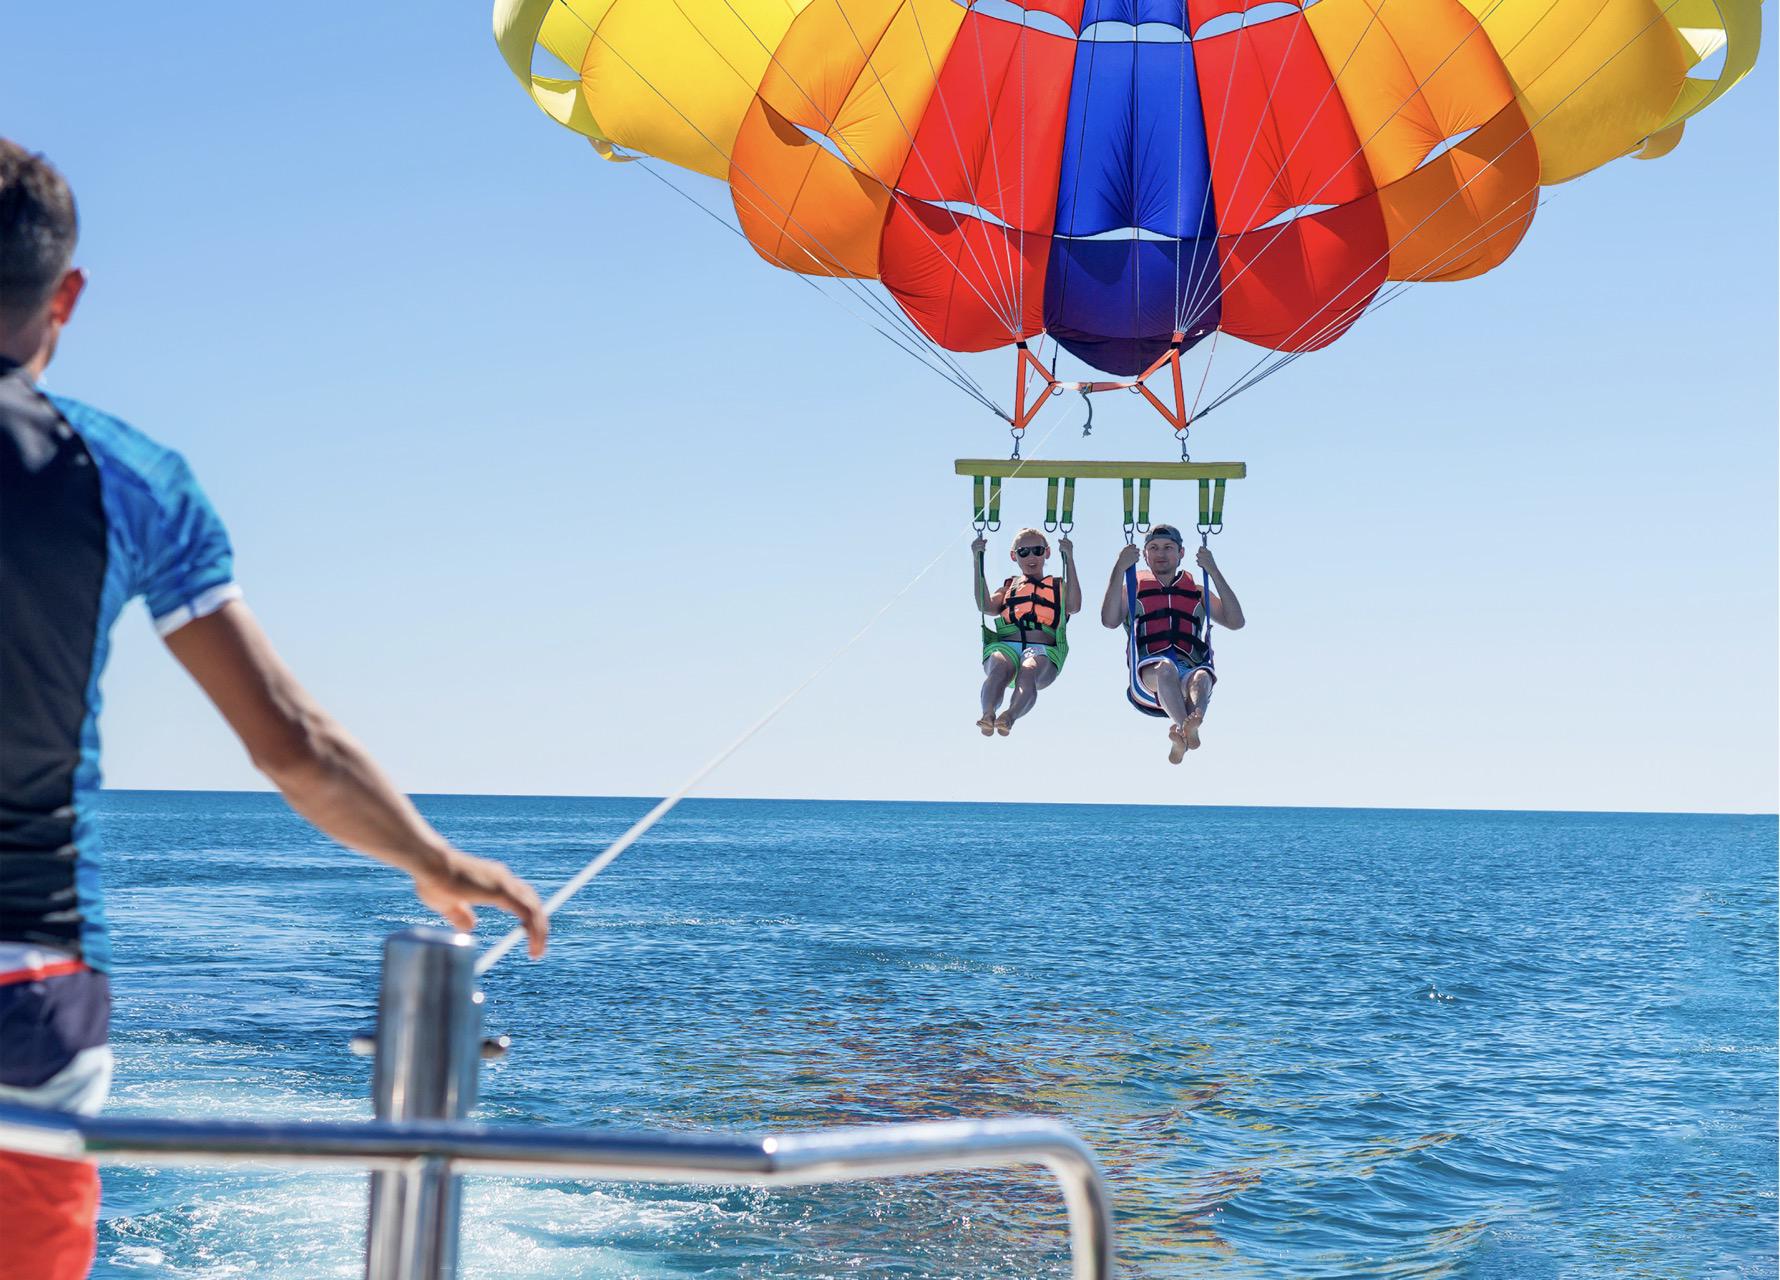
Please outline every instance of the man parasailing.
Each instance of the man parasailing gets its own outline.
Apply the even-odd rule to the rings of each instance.
[[[1205,592],[1181,564],[1185,548],[1177,528],[1159,523],[1149,530],[1141,553],[1147,567],[1132,572],[1140,555],[1135,545],[1127,545],[1115,561],[1101,609],[1101,622],[1110,629],[1126,627],[1131,634],[1132,698],[1144,710],[1169,718],[1170,763],[1179,764],[1188,750],[1200,747],[1200,731],[1215,678],[1208,620],[1228,630],[1240,629],[1245,621],[1241,606],[1206,545],[1198,549],[1197,562],[1209,582]],[[1154,705],[1147,706],[1136,696],[1139,686]]]
[[[1080,611],[1082,600],[1069,537],[1059,538],[1064,573],[1059,577],[1044,573],[1051,550],[1045,535],[1036,529],[1024,528],[1016,534],[1009,554],[1018,571],[991,593],[985,575],[986,538],[980,536],[973,542],[975,599],[980,612],[993,620],[993,629],[984,627],[983,666],[985,677],[980,696],[981,717],[976,723],[984,736],[1008,736],[1014,723],[1033,708],[1039,691],[1055,681],[1067,654],[1066,619]],[[1013,693],[1005,710],[997,710],[1010,687]]]

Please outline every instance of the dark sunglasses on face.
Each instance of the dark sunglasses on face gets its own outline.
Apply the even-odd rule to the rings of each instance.
[[[1048,548],[1042,545],[1036,546],[1016,548],[1016,556],[1023,558],[1025,557],[1044,554],[1048,552]]]

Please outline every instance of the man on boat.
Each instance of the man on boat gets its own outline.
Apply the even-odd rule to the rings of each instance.
[[[1200,747],[1200,730],[1215,680],[1205,597],[1191,572],[1181,568],[1185,548],[1178,529],[1161,523],[1148,531],[1142,553],[1146,567],[1135,572],[1136,618],[1128,604],[1126,575],[1137,563],[1139,552],[1135,545],[1126,545],[1115,562],[1101,610],[1102,623],[1109,628],[1132,627],[1133,678],[1149,693],[1169,720],[1170,763],[1179,764],[1188,750]],[[1227,630],[1241,629],[1245,621],[1240,605],[1208,547],[1200,547],[1196,561],[1210,583],[1209,619]]]
[[[993,630],[984,629],[983,665],[985,677],[980,696],[981,717],[976,723],[984,736],[1009,734],[1014,723],[1033,708],[1039,691],[1055,681],[1067,654],[1066,619],[1080,611],[1082,601],[1069,538],[1059,538],[1064,572],[1060,577],[1044,574],[1051,551],[1046,537],[1036,529],[1024,528],[1015,535],[1009,557],[1019,571],[991,593],[985,578],[986,538],[980,536],[973,542],[975,599],[980,612],[994,619]],[[1004,712],[997,709],[1011,685],[1013,693]]]
[[[410,873],[419,899],[461,929],[473,926],[472,905],[488,904],[520,918],[536,958],[544,951],[549,926],[536,893],[501,864],[459,852],[427,824],[366,752],[298,683],[240,597],[227,534],[181,457],[113,418],[37,385],[81,296],[86,276],[71,265],[78,224],[68,185],[44,159],[0,138],[0,1103],[94,1113],[110,1084],[108,944],[100,891],[100,854],[92,803],[99,788],[98,686],[113,624],[128,601],[142,595],[160,634],[238,735],[253,760],[298,813],[337,841]],[[32,1280],[79,1280],[92,1264],[99,1187],[95,1168],[87,1164],[0,1152],[0,1275]]]

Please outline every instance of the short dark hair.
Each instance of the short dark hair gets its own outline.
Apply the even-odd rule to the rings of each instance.
[[[79,233],[75,200],[64,178],[48,161],[5,138],[0,138],[0,314],[22,315],[44,303],[70,265]]]

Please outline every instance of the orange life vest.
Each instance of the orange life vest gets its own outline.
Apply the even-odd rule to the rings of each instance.
[[[1004,602],[999,614],[1003,621],[1024,631],[1056,632],[1060,615],[1062,590],[1061,580],[1053,575],[1035,579],[1021,576],[1010,577],[1004,585]]]
[[[1146,654],[1160,654],[1174,648],[1195,663],[1204,662],[1210,653],[1204,634],[1204,620],[1201,615],[1202,592],[1189,571],[1180,570],[1173,584],[1165,586],[1146,568],[1137,571],[1137,597],[1141,613],[1138,623],[1139,639]]]

